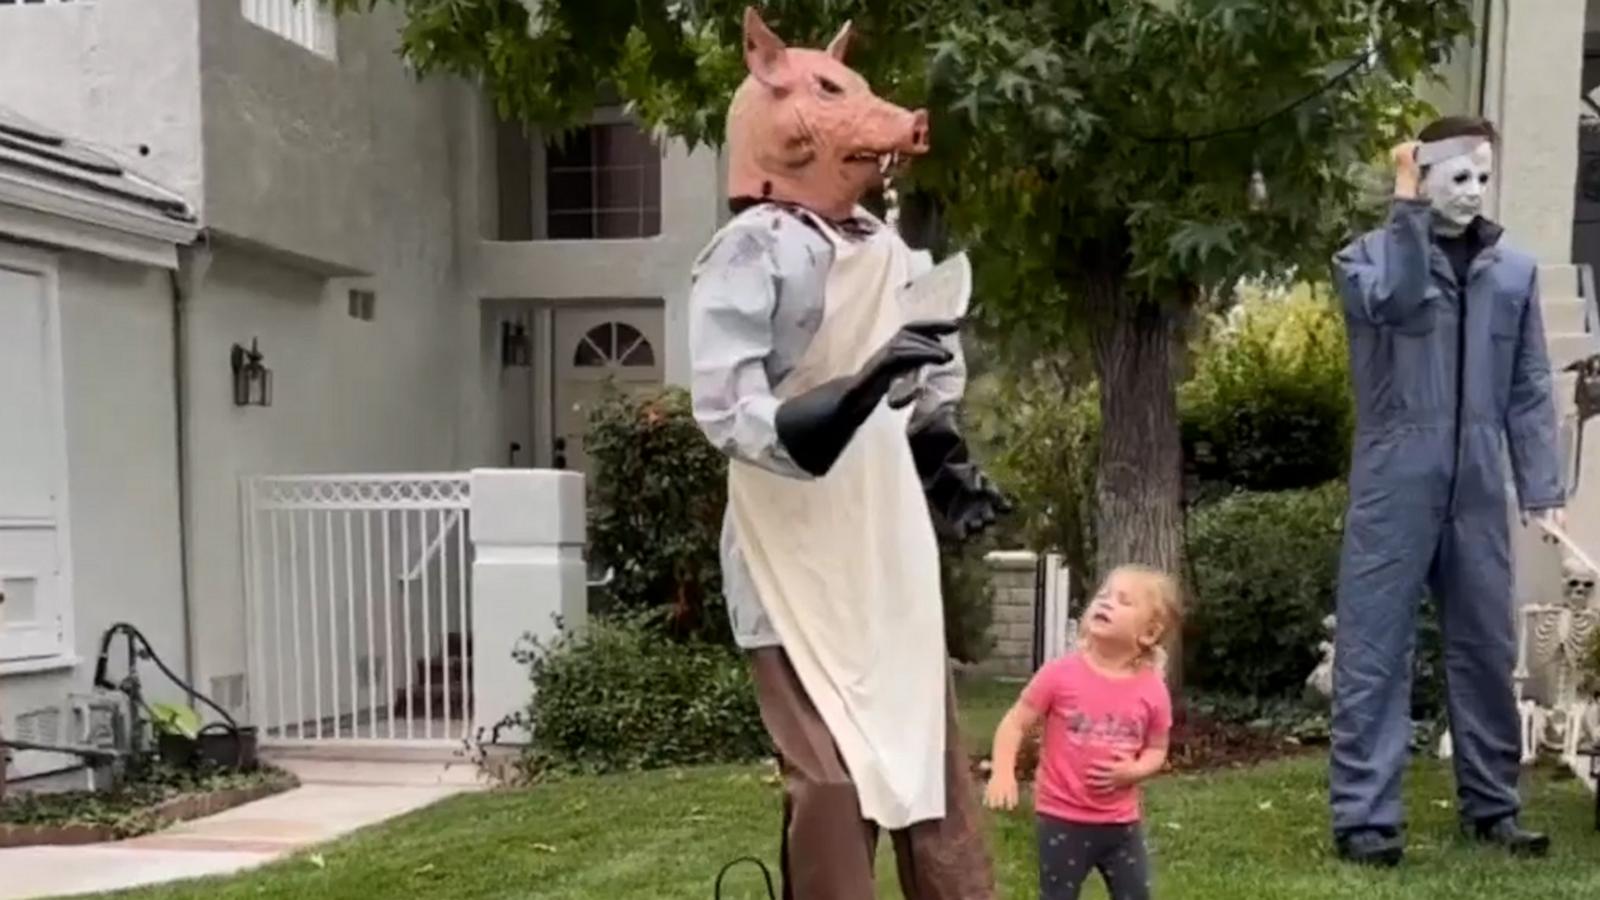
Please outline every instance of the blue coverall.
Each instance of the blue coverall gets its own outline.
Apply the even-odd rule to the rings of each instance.
[[[1431,232],[1431,211],[1427,201],[1395,199],[1386,224],[1354,241],[1333,258],[1347,324],[1357,415],[1337,596],[1331,776],[1332,817],[1335,833],[1403,825],[1400,786],[1411,736],[1409,703],[1417,611],[1426,586],[1439,604],[1459,810],[1465,820],[1487,820],[1518,812],[1520,730],[1512,683],[1516,651],[1503,448],[1507,448],[1521,509],[1532,511],[1562,506],[1565,500],[1555,439],[1556,421],[1533,257],[1501,244],[1501,228],[1481,218],[1473,223],[1480,249],[1469,263],[1465,289]]]

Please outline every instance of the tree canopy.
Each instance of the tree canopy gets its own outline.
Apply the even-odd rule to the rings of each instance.
[[[932,153],[911,167],[903,187],[938,210],[951,242],[972,249],[977,282],[973,311],[986,330],[1035,349],[1086,344],[1098,379],[1102,426],[1097,467],[1097,550],[1102,566],[1139,560],[1179,572],[1182,565],[1182,459],[1173,382],[1186,311],[1202,293],[1245,277],[1324,272],[1337,241],[1363,220],[1363,172],[1427,113],[1416,89],[1471,29],[1471,0],[762,0],[761,15],[791,46],[823,46],[846,19],[856,27],[849,60],[884,97],[930,110]],[[650,126],[694,144],[720,142],[728,100],[745,73],[741,47],[743,0],[326,0],[345,10],[391,5],[403,9],[402,53],[420,73],[452,73],[478,81],[503,116],[553,133],[582,123],[615,92]]]
[[[1321,271],[1339,229],[1347,229],[1360,199],[1359,171],[1424,112],[1414,87],[1471,26],[1468,0],[969,0],[769,0],[759,4],[766,19],[791,45],[821,46],[847,18],[856,24],[850,60],[884,96],[907,105],[927,105],[933,117],[934,154],[911,169],[910,188],[938,198],[957,242],[977,247],[982,307],[993,317],[1048,330],[1068,319],[1062,289],[1113,254],[1140,294],[1173,298],[1173,285],[1207,285],[1309,265]],[[404,9],[402,52],[420,73],[451,72],[480,82],[502,116],[554,132],[579,124],[615,89],[648,124],[695,144],[720,142],[728,97],[745,72],[739,43],[744,0],[331,0],[344,11],[390,4]],[[1258,170],[1266,188],[1265,203],[1252,203],[1248,188]]]

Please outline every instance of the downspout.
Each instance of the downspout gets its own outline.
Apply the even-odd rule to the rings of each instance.
[[[172,297],[173,361],[177,498],[179,509],[178,537],[180,569],[179,586],[184,652],[183,670],[189,693],[188,702],[194,704],[197,653],[191,585],[191,543],[192,519],[190,498],[192,479],[188,440],[190,404],[188,394],[187,361],[188,307],[210,263],[211,253],[206,236],[203,231],[194,244],[179,250],[179,267],[169,272]]]
[[[1479,50],[1479,77],[1475,107],[1475,114],[1480,117],[1487,117],[1488,87],[1488,78],[1490,67],[1489,42],[1492,36],[1492,18],[1493,0],[1484,0],[1482,25],[1480,31],[1480,38],[1477,43]]]
[[[1506,107],[1506,89],[1508,66],[1510,11],[1509,0],[1502,0],[1499,33],[1498,77],[1496,87],[1496,107],[1494,111],[1500,120],[1495,125],[1504,134]],[[1504,159],[1506,150],[1503,137],[1497,150],[1496,189],[1493,194],[1494,217],[1499,220],[1502,210],[1502,191],[1498,182],[1505,172]],[[1493,36],[1490,20],[1494,0],[1485,0],[1485,45]],[[1484,77],[1481,92],[1483,97],[1482,104],[1486,107],[1488,94],[1487,76],[1490,68],[1487,51],[1484,55]],[[1482,113],[1486,118],[1488,110],[1484,109]]]

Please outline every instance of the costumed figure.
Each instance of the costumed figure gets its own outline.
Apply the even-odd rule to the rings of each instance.
[[[1518,824],[1520,733],[1512,676],[1516,652],[1504,449],[1522,513],[1560,519],[1565,499],[1556,444],[1556,416],[1533,257],[1505,244],[1500,227],[1479,214],[1495,159],[1495,129],[1482,119],[1445,118],[1394,151],[1395,192],[1387,222],[1337,253],[1333,266],[1347,321],[1357,417],[1337,598],[1332,727],[1331,802],[1334,834],[1341,857],[1363,863],[1394,865],[1403,854],[1401,783],[1412,735],[1409,712],[1416,615],[1425,588],[1430,589],[1440,609],[1458,809],[1464,834],[1523,855],[1543,855],[1549,839]]]
[[[786,788],[782,853],[784,896],[816,900],[869,900],[873,895],[874,850],[880,828],[891,831],[906,898],[992,898],[992,868],[977,823],[967,761],[957,740],[944,630],[935,521],[957,538],[986,526],[1006,503],[969,460],[953,416],[966,379],[955,324],[947,314],[923,322],[911,317],[902,290],[931,264],[858,204],[900,157],[925,153],[928,118],[877,98],[863,78],[844,64],[849,25],[823,50],[787,48],[752,9],[745,12],[744,48],[749,74],[733,98],[728,120],[729,198],[736,215],[712,240],[695,264],[689,321],[695,418],[712,443],[729,457],[729,505],[722,545],[725,591],[736,642],[750,654],[763,721],[778,751]]]

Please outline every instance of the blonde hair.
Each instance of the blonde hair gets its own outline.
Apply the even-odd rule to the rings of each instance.
[[[1171,575],[1157,568],[1139,564],[1124,564],[1113,569],[1101,583],[1101,589],[1120,576],[1128,580],[1139,596],[1150,602],[1157,627],[1155,643],[1145,648],[1140,663],[1165,671],[1168,655],[1162,645],[1166,637],[1181,625],[1183,610],[1178,582]],[[1088,637],[1085,632],[1080,632],[1080,642]]]

